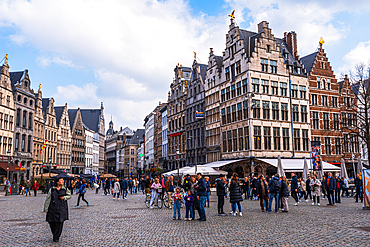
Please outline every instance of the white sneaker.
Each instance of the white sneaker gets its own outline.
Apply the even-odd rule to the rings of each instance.
[[[236,216],[236,213],[232,213],[232,216]]]
[[[314,201],[313,203],[312,201],[312,205],[315,205]]]
[[[233,211],[232,211],[229,213],[233,215]]]
[[[119,200],[119,198],[116,199]]]
[[[115,198],[112,199],[115,200]]]
[[[170,206],[169,208],[171,209],[173,207]]]
[[[188,218],[188,221],[191,221],[192,219],[193,218]]]
[[[308,200],[305,200],[305,202],[308,202]]]
[[[317,203],[318,206],[320,206],[320,203]]]
[[[294,206],[298,206],[298,202],[294,204]]]
[[[239,212],[239,216],[242,216],[242,212]]]

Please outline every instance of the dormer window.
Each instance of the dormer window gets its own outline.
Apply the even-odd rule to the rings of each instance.
[[[270,45],[267,45],[267,52],[270,52]]]
[[[324,62],[321,62],[321,68],[324,69],[325,69],[325,65]]]
[[[301,68],[298,67],[297,69],[297,73],[300,74],[301,74]]]
[[[17,98],[18,102],[21,102],[21,96],[19,94]]]

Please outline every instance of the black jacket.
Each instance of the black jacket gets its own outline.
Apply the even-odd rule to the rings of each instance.
[[[46,221],[49,222],[63,222],[68,219],[69,216],[68,211],[68,206],[67,201],[63,200],[62,200],[58,197],[65,196],[66,196],[66,189],[64,188],[60,189],[59,191],[53,187],[50,192],[50,203],[47,210]]]
[[[355,187],[359,187],[358,188],[362,186],[363,185],[362,180],[362,179],[356,177],[354,181]]]
[[[310,184],[311,181],[312,180],[308,179],[304,182],[306,182],[306,190],[307,192],[311,191],[311,187]]]
[[[285,180],[284,182],[282,179],[281,183],[281,187],[279,196],[282,197],[288,197],[289,195],[289,189],[287,184]]]
[[[226,188],[226,183],[220,179],[220,180],[217,181],[217,187],[216,185],[217,192],[217,196],[225,196]]]
[[[334,177],[330,177],[329,184],[329,185],[327,184],[328,178],[327,178],[323,181],[324,187],[326,191],[334,191],[336,188],[336,179]]]
[[[235,203],[243,201],[243,199],[241,189],[238,182],[235,183],[231,182],[230,185],[230,203]]]
[[[262,196],[263,195],[261,183],[261,180],[258,180],[256,184],[256,192],[258,196]],[[268,195],[268,186],[266,182],[267,181],[264,181],[265,187],[265,194]]]

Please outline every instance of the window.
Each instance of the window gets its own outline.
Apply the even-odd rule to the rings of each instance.
[[[236,104],[235,104],[233,105],[232,106],[232,122],[235,122],[237,120],[236,117]]]
[[[231,85],[231,98],[235,98],[236,97],[236,93],[235,84],[233,85]]]
[[[241,82],[238,82],[236,85],[236,92],[237,96],[238,96],[242,94],[241,87]]]
[[[307,121],[307,106],[301,105],[301,122],[306,123]]]
[[[337,154],[341,154],[341,142],[340,138],[335,138],[335,153]]]
[[[221,92],[221,102],[225,101],[225,89],[222,89]]]
[[[294,136],[294,143],[295,141],[294,146],[296,147],[294,147],[296,151],[299,151],[300,149],[301,144],[300,141],[301,141],[300,136],[300,129],[295,129],[293,130]]]
[[[273,127],[273,134],[274,146],[274,150],[280,150],[280,128],[278,127]]]
[[[15,138],[16,138],[15,141],[15,151],[18,151],[19,149],[19,133],[16,133]]]
[[[227,130],[227,138],[228,148],[228,152],[232,152],[232,133],[230,129],[228,132]]]
[[[261,59],[261,71],[264,72],[268,72],[268,60],[266,59]]]
[[[33,118],[32,113],[29,113],[28,127],[30,129],[32,129],[32,120]]]
[[[272,119],[275,120],[279,120],[279,103],[275,102],[272,102]]]
[[[254,149],[261,149],[261,127],[259,126],[254,126]]]
[[[134,155],[134,149],[131,149],[131,155]]]
[[[226,107],[226,119],[227,123],[231,123],[231,107]]]
[[[320,77],[317,77],[317,88],[320,89],[321,87]]]
[[[244,137],[243,132],[243,128],[239,128],[238,130],[239,146],[239,150],[244,150],[243,146],[244,140],[243,141]]]
[[[280,83],[281,96],[287,96],[287,83]]]
[[[21,151],[25,151],[25,141],[26,135],[22,135]]]
[[[0,113],[0,129],[3,128],[3,113]]]
[[[253,118],[260,118],[260,100],[253,100],[253,106],[252,104],[253,112]]]
[[[242,107],[242,103],[238,103],[237,106],[237,112],[238,110],[237,117],[238,122],[239,121],[243,119]]]
[[[322,105],[324,106],[328,106],[328,96],[324,96],[323,94],[322,99]]]
[[[321,68],[324,69],[325,69],[325,65],[324,62],[321,62]]]
[[[20,109],[17,109],[16,116],[16,126],[20,126],[20,113],[21,113]]]
[[[238,149],[237,142],[237,129],[235,129],[232,131],[233,135],[233,151],[237,151],[238,150],[237,147]]]
[[[270,114],[269,116],[270,111],[269,106],[269,102],[267,101],[262,101],[263,115],[263,119],[270,119]]]
[[[332,97],[332,107],[338,107],[338,98],[336,97]]]
[[[298,86],[296,85],[291,85],[292,87],[292,97],[294,98],[298,98]]]
[[[226,132],[222,132],[222,146],[223,152],[227,152],[227,147],[226,136]]]
[[[311,101],[312,101],[311,104],[314,105],[318,105],[317,95],[316,94],[312,94],[311,97],[312,98]]]
[[[270,72],[274,74],[278,73],[277,72],[277,61],[270,60]]]
[[[226,124],[226,111],[224,107],[223,109],[221,109],[222,120],[222,124]]]
[[[312,114],[312,123],[313,123],[312,125],[313,129],[319,129],[319,116],[318,112],[313,111]]]
[[[247,84],[247,80],[246,79],[242,81],[243,92],[245,95],[248,91]]]
[[[329,129],[329,113],[323,113],[323,129]]]
[[[31,152],[31,142],[32,136],[28,136],[27,148],[27,152]]]
[[[333,126],[334,130],[339,130],[339,114],[337,114],[333,113]]]
[[[23,119],[22,125],[25,129],[26,126],[26,122],[27,112],[25,111],[23,111],[23,117],[22,121]]]
[[[295,122],[299,122],[299,105],[293,104],[293,121]]]
[[[263,127],[264,131],[264,149],[266,150],[270,150],[271,148],[271,128],[269,127]]]
[[[305,99],[306,97],[306,88],[307,87],[303,86],[298,87],[300,88],[300,97],[301,99]]]
[[[281,112],[282,120],[283,120],[287,121],[288,119],[288,104],[286,103],[281,103]]]
[[[269,51],[270,53],[270,45],[267,45],[266,49],[268,53]]]
[[[245,143],[244,141],[245,145],[245,150],[249,150],[250,149],[249,140],[249,127],[244,127]]]
[[[322,89],[326,89],[326,83],[325,79],[322,79],[322,84],[321,85]]]
[[[230,87],[227,87],[226,90],[226,100],[229,100],[230,98]]]
[[[302,130],[302,139],[303,147],[303,151],[309,151],[310,147],[309,149],[309,143],[308,130]]]
[[[249,118],[248,107],[248,102],[246,99],[243,103],[243,105],[244,119],[245,119]]]
[[[262,78],[262,93],[267,94],[269,93],[269,81],[267,80],[263,80]]]
[[[252,78],[252,92],[259,92],[259,79]]]
[[[345,134],[343,135],[344,139],[344,152],[347,153],[349,152],[349,134]]]
[[[271,84],[271,94],[274,95],[278,95],[278,82],[274,81],[272,81]]]
[[[330,79],[327,79],[326,83],[327,81],[327,90],[328,90],[332,89],[330,87],[330,83],[331,85]]]
[[[331,154],[331,144],[330,137],[326,137],[324,138],[325,146],[325,153],[327,154]]]
[[[230,69],[228,66],[225,70],[225,74],[226,80],[229,80],[230,78]]]
[[[240,62],[239,60],[237,63],[236,61],[236,74],[240,74],[241,73],[241,69]]]
[[[289,128],[282,128],[283,136],[283,150],[289,150]]]

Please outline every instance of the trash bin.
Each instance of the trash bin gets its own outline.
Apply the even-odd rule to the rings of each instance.
[[[11,195],[18,195],[19,193],[19,185],[15,183],[14,182],[11,186]]]

